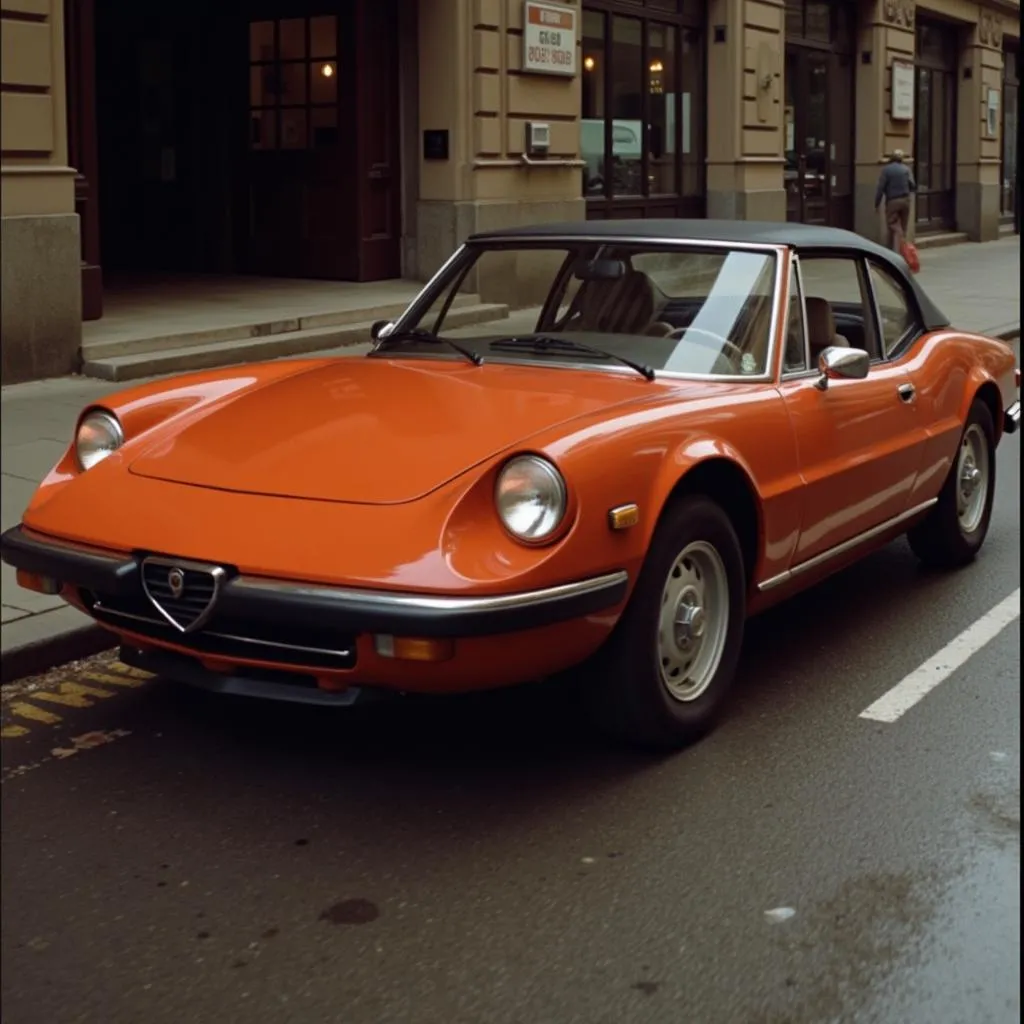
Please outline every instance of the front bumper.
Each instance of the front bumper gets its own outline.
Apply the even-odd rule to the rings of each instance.
[[[1018,431],[1020,424],[1021,409],[1019,400],[1012,403],[1005,411],[1004,416],[1004,433],[1008,434],[1012,434]]]
[[[154,606],[143,583],[143,554],[126,555],[84,547],[17,526],[0,536],[0,557],[15,568],[75,590],[89,613],[108,627],[215,657],[308,665],[328,670],[342,670],[354,667],[356,634],[455,639],[493,636],[531,630],[579,619],[612,609],[624,602],[628,586],[628,573],[620,571],[532,591],[487,596],[450,596],[335,587],[247,576],[228,566],[208,566],[223,574],[209,614],[193,630],[173,626]]]

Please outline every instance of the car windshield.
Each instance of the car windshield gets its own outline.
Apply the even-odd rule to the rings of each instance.
[[[381,343],[378,352],[390,356],[430,354],[449,359],[468,357],[474,360],[614,368],[627,373],[630,366],[644,373],[752,377],[767,373],[778,256],[769,250],[566,241],[558,244],[469,244]]]

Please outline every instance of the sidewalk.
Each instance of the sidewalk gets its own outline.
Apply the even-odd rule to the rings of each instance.
[[[87,378],[71,377],[7,387],[0,390],[0,456],[2,463],[0,526],[4,530],[17,524],[37,484],[56,462],[69,440],[77,416],[83,405],[121,388],[116,384]],[[992,242],[929,250],[922,253],[921,284],[957,327],[996,335],[1020,327],[1020,241],[1017,235]],[[108,647],[110,635],[93,626],[90,619],[58,600],[18,588],[11,568],[3,564],[0,592],[2,599],[2,646],[3,681]],[[341,348],[337,354],[356,355],[366,352],[366,345]]]

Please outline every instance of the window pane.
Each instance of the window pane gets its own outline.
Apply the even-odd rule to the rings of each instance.
[[[313,59],[335,57],[337,53],[337,35],[336,18],[332,16],[312,18],[310,22],[310,55]]]
[[[641,195],[643,191],[642,171],[643,163],[642,137],[643,95],[645,76],[642,58],[642,22],[638,19],[613,16],[612,21],[611,73],[612,77],[610,112],[613,119],[612,170],[612,192],[616,195]]]
[[[704,120],[706,106],[704,84],[702,32],[686,28],[682,33],[680,116],[682,135],[683,178],[681,193],[687,196],[700,196],[704,194],[706,170],[704,160]]]
[[[920,188],[931,188],[931,153],[930,146],[932,121],[931,71],[918,68],[916,77],[915,132],[914,158],[918,172],[916,177]]]
[[[809,369],[805,341],[803,309],[795,270],[791,270],[789,290],[790,295],[787,325],[786,345],[783,368],[784,372],[796,372]]]
[[[907,301],[902,289],[894,282],[890,274],[874,264],[870,264],[870,274],[882,324],[883,350],[885,356],[889,355],[911,326],[912,318]]]
[[[594,196],[604,194],[605,164],[604,139],[606,108],[604,92],[606,65],[606,52],[604,35],[605,15],[591,11],[584,11],[582,48],[583,54],[581,132],[581,159],[585,162],[583,187],[584,195]]]
[[[830,3],[814,0],[809,0],[806,5],[805,26],[805,34],[807,38],[826,43],[831,43],[831,32]]]
[[[313,108],[311,112],[312,144],[314,148],[334,148],[338,143],[338,112],[336,106]]]
[[[587,359],[588,366],[616,368],[616,361],[597,354],[582,356],[507,345],[509,334],[539,333],[560,335],[617,356],[636,359],[657,369],[684,373],[738,376],[761,375],[767,366],[776,263],[774,254],[739,251],[708,252],[682,247],[667,251],[639,245],[582,243],[568,251],[475,247],[481,254],[461,290],[506,303],[515,311],[511,320],[440,329],[445,336],[455,336],[488,359],[526,362],[543,367],[557,361]],[[417,323],[431,330],[443,299],[441,294],[459,271],[454,267]],[[391,353],[429,351],[436,357],[438,347],[412,341],[391,346]],[[573,268],[570,274],[561,273],[567,264]],[[546,303],[550,312],[540,316]]]
[[[297,18],[283,20],[279,22],[279,56],[281,60],[304,60],[306,56],[306,19]]]
[[[650,185],[650,194],[674,194],[678,191],[676,134],[678,121],[676,84],[677,70],[675,55],[676,30],[674,26],[650,23],[648,27],[649,81],[649,107],[648,142]]]
[[[276,115],[275,110],[253,110],[250,114],[250,148],[256,150],[275,149],[277,144]]]
[[[257,61],[269,61],[274,59],[274,23],[270,21],[254,23],[250,25],[250,60]]]
[[[317,104],[335,103],[337,98],[337,65],[332,61],[318,61],[311,66],[311,102]]]
[[[804,291],[811,362],[814,367],[821,351],[832,345],[846,345],[874,351],[872,341],[874,333],[862,291],[856,260],[846,258],[819,258],[804,256],[801,261],[801,272]]]
[[[307,147],[307,113],[305,109],[281,109],[281,126],[280,147],[284,149],[301,149]]]
[[[304,62],[279,65],[279,72],[281,88],[280,101],[283,105],[297,105],[306,103],[306,78],[308,65]]]
[[[266,106],[273,105],[275,101],[273,86],[273,76],[272,65],[257,65],[250,68],[250,106]]]

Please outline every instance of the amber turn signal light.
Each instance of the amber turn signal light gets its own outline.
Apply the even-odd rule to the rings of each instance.
[[[16,573],[16,582],[22,588],[47,595],[56,595],[61,592],[62,586],[60,582],[50,577],[32,573],[19,569]]]
[[[635,526],[639,521],[639,509],[635,502],[612,508],[608,513],[609,525],[612,530],[623,530]]]
[[[454,656],[454,641],[449,639],[396,637],[388,635],[375,635],[374,640],[376,653],[383,657],[401,660],[428,662],[442,662]]]

